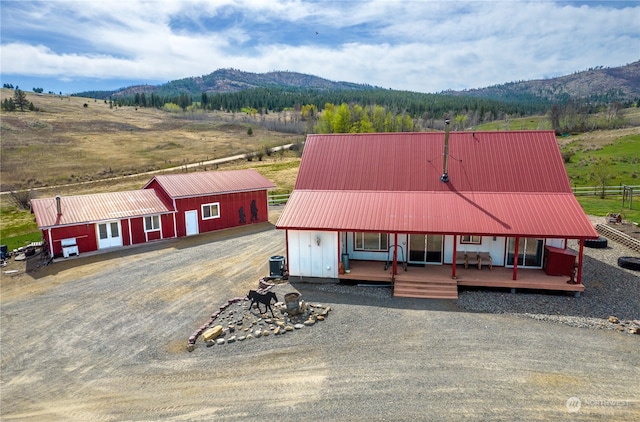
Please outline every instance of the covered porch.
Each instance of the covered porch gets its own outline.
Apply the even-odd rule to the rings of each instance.
[[[517,280],[513,280],[513,268],[499,267],[494,266],[492,270],[484,266],[479,270],[476,266],[466,269],[460,263],[456,268],[456,277],[452,279],[452,270],[451,265],[438,265],[408,266],[406,272],[400,264],[394,278],[393,273],[393,266],[388,266],[385,270],[385,262],[377,261],[350,260],[350,273],[339,274],[339,281],[360,281],[393,283],[394,296],[456,299],[458,286],[467,286],[509,288],[514,292],[518,289],[531,289],[573,292],[577,297],[584,289],[584,284],[566,283],[571,278],[565,275],[559,276],[552,276],[547,274],[541,269],[517,268]]]

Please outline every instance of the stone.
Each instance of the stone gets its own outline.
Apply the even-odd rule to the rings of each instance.
[[[246,337],[246,339],[251,339],[255,337],[252,335],[252,334],[248,334]]]
[[[608,319],[608,321],[614,324],[616,324],[620,322],[618,318],[614,316],[609,316]]]
[[[319,315],[318,317],[317,315],[317,320],[319,321],[323,321],[325,320],[325,316],[321,315]]]
[[[245,340],[245,336],[240,336],[236,339],[239,341],[243,341]]]
[[[309,326],[314,325],[316,321],[315,318],[310,318],[303,322],[305,326]]]
[[[222,326],[218,325],[212,328],[205,330],[203,334],[202,334],[204,341],[208,341],[213,340],[217,338],[221,335],[223,330]]]
[[[229,325],[228,327],[228,331],[231,333],[235,332],[236,328],[234,325]]]
[[[261,337],[262,335],[262,331],[260,330],[256,330],[254,331],[254,335],[257,339],[257,337]]]
[[[285,331],[293,331],[294,329],[294,327],[290,325],[286,325],[288,326],[285,326]]]
[[[275,328],[273,332],[274,332],[274,335],[279,335],[281,330],[280,327],[276,327],[278,328]]]
[[[630,327],[628,330],[630,334],[640,334],[640,328],[634,327]]]
[[[195,345],[190,343],[187,347],[187,351],[190,352],[194,351],[195,347]]]
[[[236,340],[236,336],[232,336],[227,339],[227,343],[234,343]]]
[[[226,340],[223,338],[219,338],[216,340],[216,344],[221,345],[225,344]]]
[[[299,329],[304,328],[304,325],[299,323],[297,324],[295,324],[294,327],[295,329]]]
[[[268,330],[263,330],[262,332],[262,336],[268,336],[270,333],[270,331]]]

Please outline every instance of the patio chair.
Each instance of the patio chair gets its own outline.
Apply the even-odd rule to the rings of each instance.
[[[456,258],[455,263],[456,265],[461,264],[465,265],[465,269],[468,268],[467,256],[466,252],[462,251],[457,251],[456,254]]]
[[[477,269],[481,269],[481,261],[479,255],[476,253],[470,253],[468,254],[467,255],[467,265],[477,265]]]
[[[478,267],[480,270],[483,265],[488,266],[491,271],[492,267],[492,260],[491,255],[487,252],[478,252],[477,256],[478,258]]]

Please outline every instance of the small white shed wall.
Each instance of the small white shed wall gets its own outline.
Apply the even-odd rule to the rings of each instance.
[[[338,232],[288,230],[288,246],[289,272],[290,276],[333,278],[338,278]]]

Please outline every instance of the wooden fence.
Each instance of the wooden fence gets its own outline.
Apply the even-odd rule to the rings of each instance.
[[[640,195],[640,185],[635,185],[631,186],[627,185],[621,185],[617,186],[604,186],[604,197],[619,197],[624,198],[624,203],[630,207],[633,202],[633,197]],[[603,186],[591,186],[589,187],[573,187],[572,189],[575,196],[601,196],[603,192]],[[286,193],[284,194],[269,194],[268,201],[269,206],[285,205],[291,193]]]

